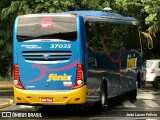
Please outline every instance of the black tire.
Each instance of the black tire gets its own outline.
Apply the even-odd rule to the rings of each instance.
[[[130,100],[136,100],[137,94],[137,89],[130,92]]]
[[[95,106],[97,107],[95,108],[99,110],[97,111],[105,111],[107,107],[107,90],[105,86],[102,86],[101,91],[100,100]]]
[[[137,77],[136,85],[136,89],[131,91],[130,93],[129,91],[129,99],[132,100],[136,100],[137,94],[137,90],[139,87],[140,82],[139,81],[139,77]]]
[[[136,84],[137,88],[141,88],[141,85],[140,80],[141,82],[140,77],[140,73],[138,73],[137,76],[137,80]]]
[[[160,89],[160,77],[157,78],[156,77],[153,83],[153,87],[157,89]]]

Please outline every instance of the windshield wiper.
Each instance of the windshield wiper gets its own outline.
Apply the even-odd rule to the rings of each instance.
[[[76,38],[77,40],[77,32],[75,31],[71,32],[67,32],[61,33],[62,32],[50,34],[38,36],[33,37],[31,36],[27,36],[17,35],[18,42],[19,41],[24,41],[36,39],[57,39],[68,40],[72,40],[73,38],[73,42]]]
[[[35,38],[36,37],[26,36],[17,35],[17,39],[20,41],[31,40]]]

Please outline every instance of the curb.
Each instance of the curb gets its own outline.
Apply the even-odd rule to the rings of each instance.
[[[0,90],[12,90],[13,89],[13,85],[0,85]]]
[[[10,106],[13,102],[14,101],[10,99],[6,99],[10,101],[6,102],[5,102],[1,104],[0,105],[0,109],[6,108],[6,107]]]

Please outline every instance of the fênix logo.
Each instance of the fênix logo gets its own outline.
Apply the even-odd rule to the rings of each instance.
[[[64,75],[51,74],[48,76],[48,78],[47,82],[54,81],[64,81],[71,80],[72,75],[62,74]]]
[[[127,59],[127,69],[133,69],[137,67],[137,58],[136,57],[132,57],[131,54],[128,54]],[[133,56],[135,56],[134,54]]]

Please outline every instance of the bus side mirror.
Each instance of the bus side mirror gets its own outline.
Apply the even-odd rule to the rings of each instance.
[[[143,34],[144,36],[147,40],[148,45],[148,49],[152,49],[153,47],[153,40],[150,34],[145,32],[141,32],[142,36]]]

